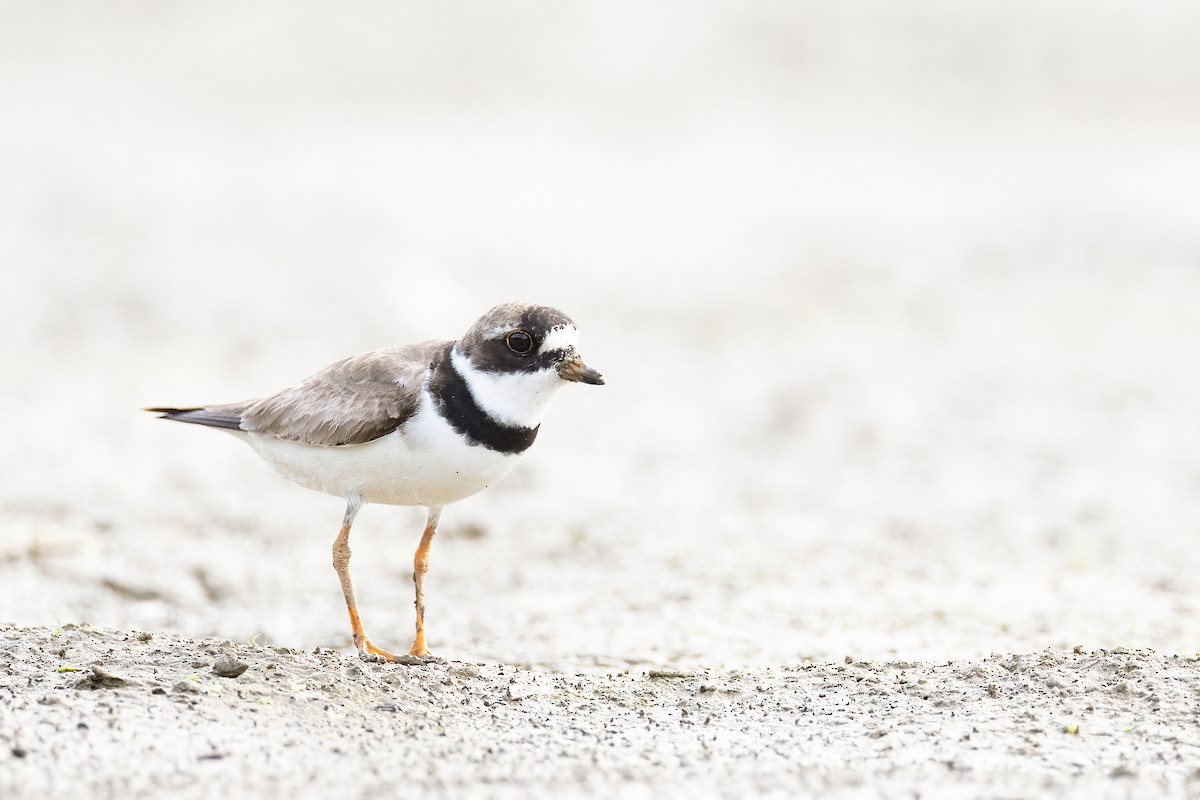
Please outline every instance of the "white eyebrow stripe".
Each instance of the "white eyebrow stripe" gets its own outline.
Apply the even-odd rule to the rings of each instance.
[[[543,341],[538,353],[545,353],[577,346],[579,338],[579,333],[575,325],[562,325],[549,330]]]

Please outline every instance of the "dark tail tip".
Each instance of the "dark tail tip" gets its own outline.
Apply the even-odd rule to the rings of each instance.
[[[199,407],[185,408],[163,407],[145,407],[145,411],[158,414],[163,419],[226,429],[241,430],[241,414],[230,410]]]

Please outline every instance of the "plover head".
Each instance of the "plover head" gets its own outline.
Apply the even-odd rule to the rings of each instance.
[[[551,399],[568,381],[599,385],[605,383],[600,373],[586,365],[577,353],[579,333],[573,321],[560,311],[551,307],[518,303],[509,303],[495,307],[482,316],[455,345],[452,352],[452,363],[464,380],[479,407],[498,423],[509,426],[532,428],[539,424]]]

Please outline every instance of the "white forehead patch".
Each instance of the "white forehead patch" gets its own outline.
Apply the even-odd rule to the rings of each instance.
[[[538,353],[544,353],[578,346],[579,333],[575,325],[563,325],[551,328],[543,341]]]

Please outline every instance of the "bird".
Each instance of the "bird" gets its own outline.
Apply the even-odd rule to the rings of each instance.
[[[186,407],[147,407],[161,418],[230,432],[245,442],[280,475],[304,487],[344,498],[345,510],[331,553],[348,612],[354,645],[364,660],[422,664],[432,658],[425,629],[425,576],[428,570],[430,550],[444,507],[481,491],[511,472],[535,440],[549,403],[567,383],[605,384],[602,374],[585,363],[577,352],[580,331],[570,317],[550,306],[516,302],[498,305],[486,312],[458,340],[435,340],[375,350],[340,360],[277,394],[243,402]],[[350,575],[350,531],[358,512],[367,503],[425,507],[425,527],[414,555],[415,637],[407,655],[393,653],[372,643],[361,620]]]

